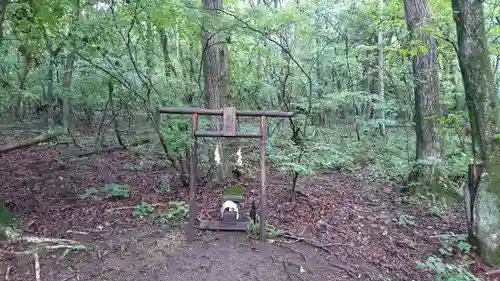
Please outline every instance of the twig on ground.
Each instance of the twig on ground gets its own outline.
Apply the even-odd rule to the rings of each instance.
[[[41,281],[40,272],[40,266],[39,257],[37,253],[35,251],[34,255],[35,269],[35,275],[36,281]]]
[[[79,275],[75,274],[73,275],[72,275],[62,280],[63,281],[67,281],[77,277]]]
[[[108,209],[104,212],[108,213],[116,211],[124,210],[133,209],[136,207],[134,206],[123,206],[121,207],[117,207]],[[151,203],[153,204],[149,204],[154,207],[164,206],[167,204],[165,203]]]
[[[67,230],[66,233],[73,233],[83,235],[88,235],[89,233],[90,232],[77,231],[71,230]]]
[[[23,255],[36,254],[37,253],[36,249],[27,250],[21,251],[13,251],[11,252],[3,250],[0,249],[0,253],[7,255],[11,255],[18,256]],[[45,249],[53,249],[51,250],[60,249],[66,249],[75,247],[75,245],[71,245],[61,244],[59,245],[46,245],[42,247]]]
[[[130,144],[126,147],[120,146],[113,147],[109,147],[87,151],[82,152],[75,155],[73,157],[81,158],[82,157],[91,156],[95,154],[103,153],[107,153],[122,150],[128,150],[128,148],[135,147],[145,144],[149,143],[151,139],[142,139]]]
[[[296,241],[291,242],[287,242],[283,241],[281,242],[287,243],[291,243],[304,242],[310,245],[320,249],[328,253],[332,253],[331,252],[327,247],[338,246],[348,246],[345,244],[332,243],[326,244],[319,244],[319,243],[307,238],[298,236],[292,234],[287,232],[288,233],[285,233],[283,237],[287,239],[291,239]]]
[[[18,237],[11,237],[9,240],[12,242],[24,242],[40,244],[41,243],[58,243],[77,244],[81,244],[80,242],[73,240],[68,239],[50,238],[45,237],[27,236],[22,236]]]
[[[5,280],[8,281],[10,280],[10,272],[12,268],[11,266],[8,266],[6,270],[5,276]]]

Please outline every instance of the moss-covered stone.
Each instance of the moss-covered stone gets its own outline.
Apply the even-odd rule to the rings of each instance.
[[[474,222],[475,234],[481,256],[488,265],[495,266],[500,265],[500,143],[495,140],[492,149],[494,153],[491,153],[487,164],[485,173],[482,179],[477,192],[477,198],[474,205]]]

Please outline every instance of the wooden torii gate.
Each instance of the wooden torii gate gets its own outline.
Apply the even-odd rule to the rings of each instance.
[[[260,210],[259,214],[260,218],[260,240],[265,242],[266,236],[267,204],[266,175],[266,153],[267,131],[267,117],[278,117],[285,118],[294,116],[295,112],[271,111],[237,111],[235,107],[225,107],[221,109],[187,108],[177,108],[162,107],[158,108],[158,113],[177,114],[192,114],[192,135],[194,139],[191,152],[190,177],[190,188],[189,195],[190,199],[189,208],[189,215],[187,233],[188,244],[192,242],[195,236],[195,224],[197,213],[196,199],[197,179],[196,175],[198,162],[198,144],[197,137],[217,137],[260,138],[260,192],[259,196],[260,202]],[[206,132],[198,131],[198,115],[219,116],[223,116],[223,131],[210,131]],[[251,133],[247,132],[237,132],[237,116],[241,116],[260,117],[260,132]]]

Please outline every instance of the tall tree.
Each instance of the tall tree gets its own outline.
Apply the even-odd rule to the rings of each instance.
[[[431,11],[427,0],[404,0],[405,17],[410,35],[410,42],[416,42],[412,49],[418,50],[416,54],[414,52],[412,60],[414,87],[415,111],[414,119],[416,127],[416,155],[417,165],[412,173],[411,180],[415,180],[431,186],[435,185],[438,175],[433,167],[437,159],[439,159],[442,153],[442,139],[438,131],[440,113],[439,83],[438,72],[436,62],[437,54],[435,37],[428,31],[428,27],[431,16]]]
[[[496,144],[495,137],[497,126],[497,98],[491,63],[488,51],[486,32],[484,24],[485,20],[482,0],[451,0],[456,25],[458,44],[458,59],[462,75],[466,100],[472,132],[472,146],[474,161],[484,167],[486,171],[478,185],[470,185],[466,193],[466,199],[469,223],[469,236],[478,248],[485,262],[491,265],[500,265],[500,151],[500,145]],[[474,174],[483,174],[470,172],[470,178]]]
[[[6,18],[5,16],[6,14],[7,6],[9,3],[9,1],[7,0],[0,0],[0,45],[2,41],[4,33],[3,28],[3,24]]]
[[[71,46],[68,51],[66,57],[63,67],[63,71],[62,86],[64,90],[62,101],[62,119],[63,123],[71,132],[75,132],[74,123],[72,117],[72,95],[71,86],[73,75],[76,56],[75,51],[73,46]],[[71,29],[73,29],[73,34],[77,22],[80,21],[80,0],[74,0],[70,3],[72,4],[72,8]],[[73,41],[72,44],[74,44],[74,37],[69,39]],[[69,37],[74,35],[70,33]]]
[[[203,70],[204,76],[204,92],[206,99],[207,108],[221,108],[223,103],[220,91],[220,84],[219,82],[221,70],[220,47],[217,34],[213,26],[217,19],[218,9],[220,10],[221,0],[202,0],[203,6],[209,16],[209,20],[205,21],[205,25],[203,26],[202,41]],[[216,141],[216,146],[215,153],[219,159],[218,164],[216,159],[212,164],[215,168],[217,180],[218,182],[222,182],[225,168],[220,165],[225,163],[220,159],[224,159],[223,152],[223,143],[219,137]],[[222,125],[218,117],[212,117],[212,129],[218,131],[222,129]]]

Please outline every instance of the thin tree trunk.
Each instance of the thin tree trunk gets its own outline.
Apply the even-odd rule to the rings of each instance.
[[[169,42],[166,29],[161,29],[157,32],[159,32],[161,48],[163,57],[163,61],[165,77],[166,81],[168,81],[168,78],[172,75],[176,76],[177,75],[174,67],[173,66],[169,51]]]
[[[66,58],[66,63],[65,61],[62,82],[62,86],[65,91],[62,101],[62,118],[63,124],[72,134],[75,130],[75,126],[72,118],[72,95],[71,86],[74,67],[74,64],[76,57],[74,50],[70,50]],[[76,22],[79,21],[80,15],[80,0],[73,0],[73,20],[72,24],[72,28]]]
[[[11,105],[12,114],[13,120],[20,119],[22,118],[22,92],[26,90],[26,81],[29,73],[31,61],[31,54],[28,49],[28,48],[23,45],[19,48],[20,50],[20,58],[21,70],[18,74],[19,80],[19,90],[13,94]]]
[[[5,21],[6,17],[6,15],[7,5],[9,4],[9,0],[0,0],[0,46],[2,43],[4,34],[4,30],[3,25]]]
[[[46,119],[46,123],[50,130],[54,128],[54,93],[53,89],[54,81],[53,83],[54,73],[53,75],[55,64],[55,53],[54,53],[51,39],[47,37],[47,47],[49,55],[49,63],[47,73],[47,83],[46,101],[48,105]]]
[[[385,90],[384,67],[385,56],[384,55],[384,34],[383,25],[380,25],[378,33],[378,76],[379,94],[380,104],[384,105],[385,94]],[[382,106],[381,112],[378,112],[379,118],[379,131],[382,136],[385,136],[385,106]],[[385,5],[384,0],[379,0],[379,5],[380,21],[382,21],[383,11]]]

